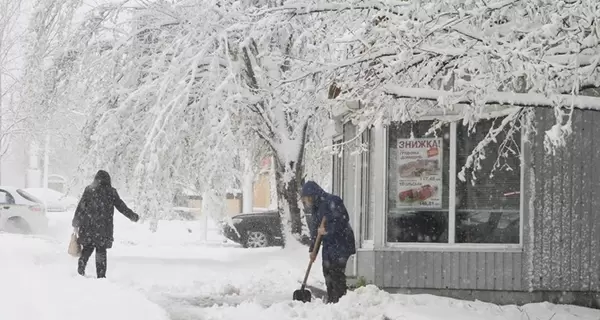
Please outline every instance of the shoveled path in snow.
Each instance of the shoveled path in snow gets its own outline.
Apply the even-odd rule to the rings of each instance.
[[[111,263],[109,277],[112,281],[136,288],[146,294],[149,299],[166,309],[174,320],[198,319],[203,313],[203,309],[220,306],[234,306],[244,303],[250,303],[266,307],[279,302],[290,301],[294,290],[298,289],[300,281],[303,275],[308,255],[304,247],[293,249],[270,248],[262,249],[246,249],[233,246],[224,247],[216,244],[212,246],[181,248],[155,248],[154,255],[147,251],[141,252],[141,247],[136,250],[135,246],[115,248],[110,254]],[[310,281],[314,284],[322,286],[322,272],[316,267]],[[163,258],[167,251],[173,258]]]

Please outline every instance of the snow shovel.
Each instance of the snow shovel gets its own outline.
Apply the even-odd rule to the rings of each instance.
[[[310,260],[306,271],[305,276],[300,289],[293,292],[293,300],[296,301],[307,302],[311,302],[312,298],[312,293],[306,289],[306,285],[307,281],[313,262],[314,261]],[[316,239],[315,244],[313,248],[313,252],[315,256],[318,254],[322,239],[322,235],[318,235]],[[321,221],[320,227],[325,227],[325,217]]]

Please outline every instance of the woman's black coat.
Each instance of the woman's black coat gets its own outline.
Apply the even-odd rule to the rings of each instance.
[[[113,223],[114,211],[115,207],[126,217],[135,222],[139,220],[139,216],[126,206],[119,196],[116,190],[111,185],[111,180],[109,174],[104,171],[99,171],[95,178],[94,183],[86,188],[82,197],[78,205],[72,222],[72,226],[78,229],[78,243],[83,246],[92,246],[102,248],[111,248],[114,240],[114,227]]]

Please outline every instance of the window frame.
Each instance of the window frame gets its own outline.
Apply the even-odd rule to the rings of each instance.
[[[358,142],[362,142],[362,135],[359,136],[359,126],[352,123],[350,116],[343,119],[341,129],[341,135],[335,135],[340,138],[342,143],[341,172],[341,191],[339,195],[342,199],[349,212],[350,218],[350,222],[354,229],[355,235],[355,244],[357,248],[364,248],[361,235],[362,221],[362,212],[361,208],[362,194],[362,180],[360,167],[362,166],[362,156],[360,153],[354,154],[348,150],[347,144],[351,141],[346,141],[346,128],[351,126],[354,131],[354,136],[351,137],[352,140],[359,139]],[[348,186],[350,179],[352,179],[351,183],[352,187]],[[354,260],[354,266],[356,269],[356,260]]]
[[[369,203],[363,203],[370,200],[368,193],[375,185],[371,180],[370,173],[371,165],[370,152],[375,152],[378,146],[374,146],[372,150],[355,155],[356,169],[348,173],[355,176],[355,186],[352,191],[356,209],[359,214],[353,219],[352,224],[357,226],[355,229],[357,246],[357,250],[372,250],[375,246],[375,239],[377,232],[377,219],[378,211],[375,207],[372,213],[373,217],[372,222],[372,230],[371,239],[365,240],[363,232],[366,225],[365,221],[369,218],[365,213],[364,208],[369,206]],[[344,180],[345,166],[345,152],[347,152],[345,144],[345,126],[351,124],[350,118],[344,118],[341,123],[342,127],[342,132],[332,136],[331,139],[334,145],[342,145],[341,158],[333,154],[332,179],[332,192],[343,199],[347,196],[344,192],[345,186]],[[371,125],[360,134],[359,140],[361,144],[377,141],[375,129],[375,126]],[[363,170],[367,170],[367,178],[366,185],[363,175]],[[339,190],[335,187],[336,177],[339,183]],[[368,167],[364,168],[365,157]],[[368,139],[365,139],[365,133],[368,133]]]
[[[360,242],[362,248],[374,248],[375,228],[375,210],[371,210],[370,204],[371,200],[370,193],[372,187],[373,189],[373,184],[371,180],[371,165],[372,167],[371,158],[373,151],[369,146],[367,152],[361,152],[360,163],[360,198],[361,202],[360,209]],[[372,126],[370,126],[361,133],[361,143],[371,146],[371,142],[374,142],[374,132]],[[365,239],[365,235],[369,233],[368,228],[372,228],[372,232],[370,235],[370,239]],[[370,214],[373,218],[371,221],[372,226],[369,226],[367,222]]]
[[[457,139],[457,122],[463,118],[455,117],[449,117],[443,120],[450,121],[450,140],[449,191],[447,196],[449,197],[448,225],[448,243],[410,242],[389,242],[386,235],[388,234],[388,218],[389,210],[388,205],[389,187],[388,174],[384,175],[382,183],[386,201],[384,205],[383,219],[384,226],[384,245],[386,249],[404,251],[447,251],[508,252],[522,252],[524,245],[524,210],[525,170],[524,166],[525,160],[525,144],[527,131],[522,128],[520,146],[521,146],[520,161],[520,195],[519,217],[520,221],[519,226],[519,244],[513,244],[465,243],[456,243],[456,199]],[[389,170],[389,143],[390,137],[389,126],[385,124],[384,129],[384,149],[385,171]],[[511,109],[498,112],[489,113],[484,117],[480,120],[489,119],[505,116]],[[429,116],[431,117],[420,117],[417,121],[423,121],[439,119],[439,117]]]
[[[343,152],[341,156],[337,154],[332,154],[331,162],[332,160],[331,190],[332,194],[339,196],[341,198],[343,198],[343,177],[344,169]],[[335,135],[332,140],[334,145],[341,145],[343,142],[343,135]]]

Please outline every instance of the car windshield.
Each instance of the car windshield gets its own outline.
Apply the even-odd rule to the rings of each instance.
[[[42,204],[43,202],[32,195],[21,189],[17,189],[16,192],[21,196],[27,200],[35,203]]]

